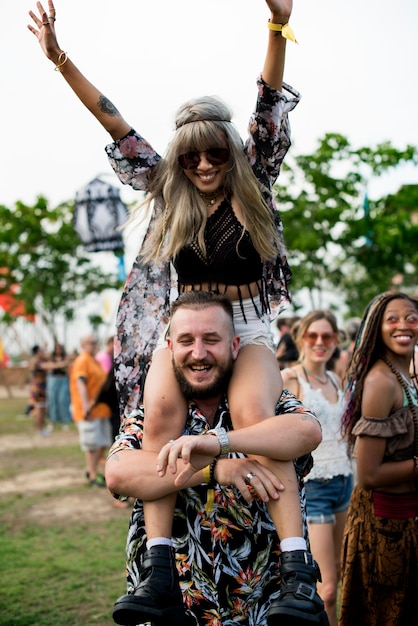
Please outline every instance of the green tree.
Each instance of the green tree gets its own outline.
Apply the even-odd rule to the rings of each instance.
[[[92,262],[92,255],[85,253],[80,240],[72,225],[73,207],[71,203],[64,203],[55,208],[49,207],[46,198],[39,196],[34,206],[28,206],[18,201],[12,209],[0,204],[0,293],[8,293],[15,285],[19,286],[18,298],[25,304],[26,313],[39,315],[55,339],[56,317],[61,316],[68,321],[73,319],[75,310],[90,294],[98,294],[107,289],[121,287],[120,283],[115,276],[105,272]]]
[[[347,256],[359,271],[357,275],[344,275],[343,284],[347,302],[352,310],[361,303],[362,307],[379,292],[391,288],[416,293],[418,282],[418,185],[404,185],[395,193],[372,202],[368,201],[362,219],[349,219],[346,224],[347,228],[341,240]]]
[[[406,211],[392,210],[397,199],[384,199],[373,203],[368,214],[365,210],[364,199],[367,182],[373,176],[379,176],[389,169],[417,159],[417,148],[408,145],[404,150],[397,150],[388,142],[376,146],[353,149],[346,137],[339,134],[327,134],[318,141],[317,149],[312,154],[295,156],[292,161],[286,161],[276,189],[278,203],[283,217],[285,238],[289,259],[293,272],[292,291],[296,308],[301,305],[300,292],[305,287],[308,291],[312,309],[322,305],[323,292],[331,290],[341,295],[341,301],[349,306],[351,315],[362,313],[371,291],[375,294],[388,288],[394,273],[404,272],[406,265],[412,258],[411,239],[405,240],[405,247],[399,251],[397,247],[399,234],[405,227]],[[393,260],[390,254],[376,256],[375,273],[371,273],[369,236],[372,231],[376,233],[386,232],[386,246],[388,250],[397,249],[404,262],[399,261],[395,272]],[[379,240],[374,245],[375,254],[383,243]],[[391,228],[387,229],[388,219],[392,220]]]

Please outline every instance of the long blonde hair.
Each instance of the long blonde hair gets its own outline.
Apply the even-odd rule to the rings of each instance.
[[[224,187],[225,196],[237,197],[244,217],[244,228],[248,230],[255,248],[263,260],[273,259],[277,255],[279,243],[272,214],[261,193],[257,180],[245,155],[243,143],[236,128],[231,121],[231,111],[223,102],[216,98],[210,96],[186,102],[178,111],[176,117],[176,133],[168,147],[164,158],[155,166],[149,192],[142,206],[150,207],[151,203],[163,198],[164,208],[153,231],[145,242],[142,253],[146,260],[154,258],[165,260],[173,258],[183,247],[196,239],[201,250],[205,253],[204,232],[207,219],[206,207],[197,189],[186,177],[177,160],[179,155],[191,151],[204,151],[224,142],[230,151],[230,166],[227,172]]]

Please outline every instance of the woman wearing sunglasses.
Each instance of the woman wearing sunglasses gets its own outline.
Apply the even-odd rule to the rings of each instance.
[[[384,624],[407,626],[417,623],[418,609],[418,395],[416,372],[413,363],[414,348],[418,342],[418,302],[405,294],[394,291],[380,294],[370,302],[363,316],[348,371],[347,402],[342,422],[343,430],[356,460],[358,483],[354,488],[349,508],[343,542],[342,561],[341,626],[380,626]],[[414,377],[410,375],[411,360]]]
[[[106,148],[111,165],[122,182],[147,193],[140,212],[150,209],[150,222],[145,238],[126,283],[119,310],[115,346],[115,378],[119,389],[122,412],[127,416],[144,399],[146,418],[143,449],[159,451],[168,440],[177,438],[184,429],[187,403],[174,376],[164,336],[169,319],[170,292],[172,288],[170,269],[172,263],[177,271],[177,291],[202,290],[224,293],[232,300],[237,334],[241,337],[241,347],[227,395],[235,429],[274,415],[282,389],[281,375],[274,353],[274,341],[270,326],[270,314],[278,312],[288,299],[288,282],[291,276],[283,241],[281,220],[274,201],[273,186],[290,143],[289,113],[299,102],[299,94],[283,82],[286,38],[295,38],[288,24],[292,9],[292,0],[265,0],[270,13],[266,15],[267,51],[262,73],[258,80],[256,109],[249,123],[249,136],[244,144],[231,120],[231,110],[221,101],[210,96],[189,101],[178,110],[175,123],[176,132],[163,158],[124,120],[112,103],[85,78],[58,44],[55,34],[56,13],[52,0],[48,0],[48,12],[37,2],[38,14],[29,12],[34,24],[28,27],[37,37],[43,51],[86,107],[90,110],[115,141]],[[269,503],[269,510],[282,540],[281,549],[288,556],[287,571],[303,561],[302,570],[306,573],[306,549],[297,483],[293,463],[277,463],[277,473],[286,489],[278,499]],[[171,551],[171,525],[175,498],[144,503],[148,550]],[[160,581],[176,574],[160,572],[157,583],[151,579],[135,594],[139,610],[142,603],[158,612],[155,589],[165,587]],[[311,598],[304,604],[315,615],[323,610],[316,592],[317,566],[309,561]],[[293,615],[297,580],[282,597],[279,613],[289,605]],[[200,368],[202,379],[209,364],[196,355],[191,365]],[[173,603],[177,602],[178,593],[173,592]]]
[[[352,469],[346,443],[341,441],[340,425],[343,408],[343,395],[340,377],[327,369],[327,364],[337,347],[339,332],[335,316],[329,310],[313,310],[294,325],[291,332],[300,354],[298,365],[282,370],[283,385],[292,392],[308,407],[316,414],[321,423],[323,440],[313,453],[314,467],[305,479],[308,528],[312,553],[319,565],[321,571],[322,581],[318,586],[318,592],[324,602],[330,626],[337,626],[337,593],[340,576],[340,556],[344,526],[352,488]]]

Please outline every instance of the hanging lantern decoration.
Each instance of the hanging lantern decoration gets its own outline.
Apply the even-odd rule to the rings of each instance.
[[[127,205],[121,200],[119,190],[115,187],[108,184],[99,178],[95,178],[76,193],[73,222],[74,227],[88,252],[113,251],[118,258],[118,276],[121,281],[126,277],[124,265],[124,242],[118,227],[126,222],[128,215]]]

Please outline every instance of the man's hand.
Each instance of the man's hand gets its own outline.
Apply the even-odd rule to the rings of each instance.
[[[250,503],[254,498],[259,498],[266,503],[271,499],[278,500],[280,496],[280,492],[284,490],[284,486],[278,478],[268,468],[257,461],[249,458],[225,458],[217,461],[215,471],[215,478],[220,485],[227,486],[234,486],[238,488],[246,501]]]
[[[186,464],[190,466],[189,476],[203,468],[214,458],[220,453],[220,445],[217,437],[209,435],[188,435],[172,440],[163,447],[160,452],[157,459],[157,470],[160,476],[164,476],[166,472],[167,468],[173,473],[177,473],[177,465],[178,459],[181,459],[182,464]],[[197,462],[199,455],[205,455],[207,462],[201,466],[202,460]],[[191,461],[191,456],[193,452],[193,461]]]
[[[206,435],[188,436],[186,435],[170,442],[163,447],[158,455],[157,470],[160,476],[164,476],[168,467],[173,474],[177,474],[175,481],[176,487],[181,487],[187,484],[194,474],[208,465],[219,453],[219,442],[217,437]],[[255,497],[259,497],[262,501],[267,502],[270,498],[279,499],[279,492],[283,490],[284,486],[271,470],[257,461],[249,458],[226,458],[217,460],[215,478],[220,485],[227,486],[236,486],[240,491],[247,502],[251,502]]]

